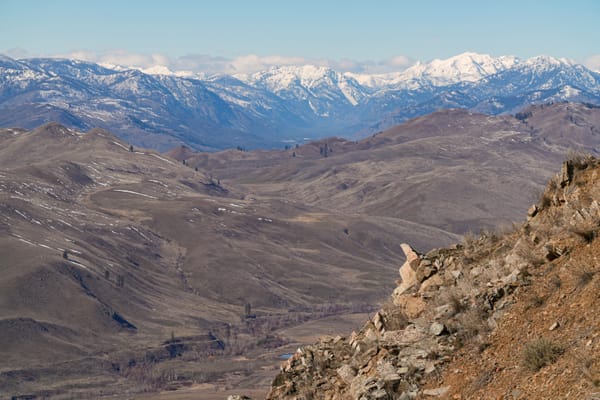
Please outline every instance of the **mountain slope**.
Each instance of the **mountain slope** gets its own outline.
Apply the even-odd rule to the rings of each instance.
[[[393,261],[401,255],[390,246],[398,236],[410,236],[426,244],[434,235],[425,227],[408,227],[358,216],[349,216],[272,197],[253,198],[244,191],[155,152],[131,147],[106,131],[97,129],[84,133],[53,123],[32,130],[0,129],[0,254],[2,269],[0,284],[0,326],[2,333],[0,384],[3,393],[51,397],[129,393],[210,381],[215,378],[257,367],[249,361],[232,360],[238,355],[262,354],[261,364],[276,363],[277,354],[263,357],[270,345],[284,342],[272,331],[319,317],[369,310],[380,296],[379,282],[393,273]],[[206,362],[208,355],[224,360],[220,370]],[[343,230],[362,231],[361,235],[348,235]]]
[[[418,62],[404,71],[395,73],[372,75],[349,74],[362,84],[375,89],[383,87],[391,87],[407,89],[417,89],[423,86],[442,86],[462,82],[476,82],[483,78],[513,67],[520,62],[516,57],[508,56],[494,58],[488,55],[467,52],[444,60],[436,59],[426,63]]]
[[[575,156],[563,164],[562,172],[552,179],[537,205],[530,209],[527,222],[516,226],[511,231],[466,239],[462,244],[421,254],[402,244],[407,260],[400,268],[401,279],[389,302],[358,331],[347,337],[325,337],[313,345],[301,348],[284,364],[272,384],[268,399],[309,398],[319,399],[500,398],[595,398],[598,392],[600,326],[597,320],[598,259],[600,247],[596,244],[600,227],[600,208],[597,199],[600,194],[600,161],[586,156]]]
[[[188,165],[197,166],[228,183],[242,186],[251,193],[282,197],[325,209],[384,218],[395,218],[457,234],[498,226],[502,223],[509,224],[528,208],[533,193],[538,191],[569,150],[583,150],[598,153],[600,146],[597,130],[600,125],[600,108],[578,105],[558,104],[552,106],[532,107],[517,118],[506,116],[493,117],[460,110],[440,111],[411,121],[357,142],[340,139],[328,139],[284,151],[262,152],[248,152],[232,151],[224,153],[185,155]],[[327,145],[327,158],[322,154]]]
[[[210,150],[237,147],[281,147],[289,143],[303,143],[306,138],[312,139],[335,135],[346,137],[363,137],[418,116],[447,108],[461,108],[493,114],[513,113],[531,104],[572,101],[600,104],[600,75],[580,65],[544,56],[521,61],[513,57],[493,57],[471,53],[466,53],[447,59],[417,64],[399,73],[368,76],[337,72],[328,68],[311,66],[278,67],[246,76],[215,76],[202,79],[172,75],[150,75],[137,70],[110,69],[91,63],[74,60],[46,59],[13,60],[7,57],[0,58],[0,126],[20,126],[30,129],[53,119],[75,129],[105,128],[134,144],[165,150],[184,143],[197,149]]]

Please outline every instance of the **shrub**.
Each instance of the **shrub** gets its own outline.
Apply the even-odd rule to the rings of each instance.
[[[538,205],[540,209],[545,209],[551,206],[552,204],[552,197],[550,193],[547,192],[549,191],[544,191],[541,195],[539,200]]]
[[[530,111],[528,112],[519,112],[515,114],[515,118],[522,122],[523,122],[528,118],[532,116],[532,112]]]
[[[578,236],[582,239],[587,243],[592,243],[598,235],[599,228],[597,224],[587,225],[589,226],[580,227],[572,229],[572,232]]]
[[[461,313],[467,310],[467,306],[464,304],[462,299],[460,295],[455,291],[449,291],[447,298],[448,303],[451,308],[453,316],[454,315]]]
[[[527,310],[533,308],[538,308],[542,306],[545,302],[545,298],[536,293],[535,293],[531,295],[531,296],[527,301],[526,308]]]
[[[464,342],[465,342],[474,338],[481,334],[486,333],[489,329],[487,322],[487,313],[481,309],[476,307],[468,310],[457,317],[457,325],[455,329],[457,330],[457,336]]]
[[[575,170],[582,170],[586,169],[589,165],[593,164],[594,158],[591,154],[585,152],[577,151],[569,151],[567,155],[567,162],[571,164]]]
[[[493,379],[496,372],[496,368],[492,368],[485,371],[479,374],[479,376],[473,381],[472,386],[474,390],[479,390],[483,388],[489,384]]]
[[[550,288],[551,286],[552,290],[557,290],[561,288],[562,286],[562,282],[561,278],[557,275],[553,275],[549,280]]]
[[[574,275],[576,279],[576,284],[578,288],[582,288],[592,281],[595,271],[593,271],[587,268],[582,266],[579,266],[574,269]]]
[[[528,343],[524,346],[522,357],[523,366],[529,370],[535,372],[546,366],[556,362],[559,357],[564,351],[564,350],[561,346],[556,344],[549,340],[542,338]]]
[[[390,331],[400,330],[405,328],[409,322],[408,318],[404,312],[401,308],[395,305],[390,301],[389,301],[384,304],[382,308],[385,328]]]
[[[580,352],[580,353],[575,354],[575,360],[579,370],[582,376],[583,376],[596,387],[600,387],[600,380],[597,376],[597,372],[594,368],[594,357],[587,353]]]

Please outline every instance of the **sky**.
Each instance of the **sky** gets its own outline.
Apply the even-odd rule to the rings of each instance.
[[[212,0],[0,0],[0,53],[15,58],[40,57],[69,57],[104,63],[146,68],[161,65],[173,70],[187,70],[195,72],[251,72],[275,65],[312,64],[329,66],[344,71],[372,73],[401,70],[416,62],[447,58],[468,51],[498,56],[511,55],[526,58],[542,54],[569,59],[600,71],[600,0],[478,0],[424,0],[412,1],[390,0]]]

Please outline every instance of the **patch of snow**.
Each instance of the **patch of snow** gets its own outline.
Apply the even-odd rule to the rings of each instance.
[[[147,181],[158,184],[166,188],[170,187],[166,184],[160,181],[154,179],[150,179]]]
[[[91,269],[87,266],[81,263],[74,260],[69,259],[68,261],[72,263],[89,271],[91,271]]]
[[[116,189],[112,190],[115,192],[119,192],[132,194],[141,196],[153,199],[157,199],[157,197],[156,197],[142,193],[137,192],[123,189]]]
[[[22,238],[18,238],[19,241],[26,243],[30,245],[31,245],[35,246],[36,244],[31,242],[27,240]]]
[[[150,153],[149,155],[173,165],[175,165],[175,163],[163,157],[157,155],[153,153]]]
[[[137,233],[143,238],[147,240],[151,240],[146,236],[135,227],[133,226],[132,226],[128,228],[136,232]]]
[[[126,150],[127,151],[131,150],[127,147],[123,145],[122,144],[115,141],[112,141],[112,143]]]
[[[569,85],[565,85],[560,91],[560,94],[568,98],[571,97],[578,96],[581,92],[580,90],[573,87]]]
[[[68,227],[72,227],[74,226],[69,223],[60,219],[59,219],[56,221],[63,223],[65,225],[70,226]]]
[[[29,221],[29,218],[23,213],[16,209],[14,211],[19,215],[28,221]]]

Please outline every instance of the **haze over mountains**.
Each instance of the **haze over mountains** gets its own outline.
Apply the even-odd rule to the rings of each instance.
[[[110,130],[128,142],[162,150],[184,143],[196,149],[221,149],[239,146],[247,148],[281,147],[290,143],[303,143],[305,138],[320,138],[330,136],[357,138],[382,130],[412,118],[446,108],[460,108],[491,114],[513,113],[530,104],[571,101],[600,104],[600,74],[566,60],[543,56],[522,60],[508,56],[495,58],[473,53],[466,53],[447,59],[417,64],[401,72],[383,75],[365,75],[338,72],[327,68],[314,66],[280,67],[248,75],[199,77],[184,77],[174,74],[152,75],[136,70],[111,69],[93,63],[62,59],[30,59],[16,60],[0,56],[0,126],[16,126],[31,128],[52,120],[83,131],[97,126]]]

